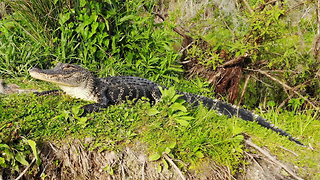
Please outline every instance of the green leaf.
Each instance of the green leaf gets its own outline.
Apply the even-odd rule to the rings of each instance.
[[[10,147],[6,144],[0,144],[0,148],[5,148],[10,149]]]
[[[87,117],[83,117],[79,118],[78,124],[85,125],[87,121]]]
[[[148,115],[151,116],[155,115],[159,113],[161,113],[154,107],[150,108],[148,111]]]
[[[70,13],[66,13],[64,14],[59,14],[59,23],[60,25],[64,25],[66,21],[68,21],[70,18]]]
[[[164,159],[162,159],[162,163],[164,164],[164,168],[167,169],[169,169],[169,166],[166,160]]]
[[[182,96],[183,95],[176,95],[172,98],[171,102],[175,102],[177,103],[179,102],[176,102],[178,98]],[[178,103],[181,104],[183,103]]]
[[[199,147],[197,145],[193,150],[193,152],[197,152],[199,149]]]
[[[243,131],[243,129],[239,127],[234,127],[232,132],[234,135],[239,134]]]
[[[31,140],[27,140],[27,141],[31,147],[34,155],[36,159],[36,164],[39,166],[41,163],[41,161],[38,153],[37,150],[35,141]]]
[[[67,121],[69,117],[69,112],[65,110],[63,111],[62,111],[60,116],[64,117],[65,121]]]
[[[1,166],[5,165],[5,158],[1,157],[0,158],[0,164]]]
[[[135,17],[134,15],[129,15],[122,17],[120,20],[120,22],[122,22],[132,19],[136,18]]]
[[[110,165],[106,165],[106,168],[105,166],[104,171],[106,171],[111,175],[115,174],[114,173],[112,166],[111,168]]]
[[[161,173],[162,169],[162,167],[160,163],[158,163],[157,172],[160,173]]]
[[[79,115],[79,113],[81,105],[76,105],[78,106],[73,106],[72,109],[72,113],[75,115]]]
[[[149,157],[149,161],[155,161],[159,159],[160,159],[161,156],[157,153],[153,153],[155,154],[151,154]]]
[[[29,164],[25,159],[24,155],[20,152],[18,152],[15,157],[16,160],[22,164],[26,166],[30,165]]]
[[[185,126],[185,127],[189,125],[189,122],[184,120],[176,120],[180,125]]]
[[[273,107],[277,104],[273,101],[268,101],[268,105],[271,107]]]
[[[80,5],[79,5],[81,8],[85,6],[86,4],[86,0],[80,0]]]
[[[172,141],[174,142],[169,143],[167,147],[171,149],[175,148],[176,144],[176,141]]]
[[[171,152],[170,148],[166,147],[165,151],[163,151],[167,154],[169,154]]]
[[[202,152],[198,151],[194,154],[199,158],[204,158],[204,156]]]
[[[176,119],[183,120],[187,120],[188,121],[193,119],[195,118],[191,116],[187,116],[187,113],[176,113],[178,114],[174,114],[173,117]]]
[[[177,103],[172,104],[170,107],[172,110],[180,110],[184,112],[188,111],[187,110],[185,106],[181,104]]]

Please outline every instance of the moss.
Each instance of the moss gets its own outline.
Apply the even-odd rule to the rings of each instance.
[[[265,146],[282,161],[298,166],[303,176],[317,176],[318,166],[320,159],[317,155],[318,151],[298,146],[294,143],[283,137],[252,122],[246,122],[237,118],[229,118],[217,115],[214,111],[209,111],[203,107],[194,108],[187,106],[186,113],[181,117],[192,117],[187,119],[188,125],[184,126],[174,119],[174,114],[181,114],[180,110],[174,110],[170,109],[172,102],[170,98],[162,101],[152,108],[148,103],[141,101],[134,106],[128,103],[112,106],[102,112],[89,114],[83,119],[78,117],[80,106],[88,103],[65,95],[59,96],[36,96],[28,92],[27,94],[19,94],[1,95],[0,114],[3,123],[13,123],[18,127],[19,135],[37,141],[52,141],[61,144],[65,139],[74,138],[82,140],[88,149],[101,151],[106,150],[118,151],[139,141],[147,145],[150,154],[158,153],[160,155],[164,152],[168,153],[172,158],[179,159],[185,163],[178,163],[180,168],[197,170],[206,159],[212,159],[218,164],[229,167],[233,173],[237,172],[241,164],[245,164],[243,156],[243,132],[251,136],[254,142],[260,146]],[[306,144],[310,143],[312,147],[317,147],[320,135],[317,130],[320,124],[309,114],[294,114],[287,112],[279,114],[272,112],[263,115],[281,127],[300,139]],[[42,89],[52,88],[45,84],[37,88]],[[150,109],[157,110],[158,113],[150,115]],[[85,143],[85,138],[90,138],[92,143]],[[289,150],[294,151],[298,156],[293,155]]]

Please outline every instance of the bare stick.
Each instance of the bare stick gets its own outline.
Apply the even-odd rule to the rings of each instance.
[[[269,154],[270,153],[266,151],[257,145],[255,144],[250,140],[245,140],[245,143],[250,146],[257,150],[264,155],[270,160],[274,163],[281,167],[282,168],[289,174],[294,178],[298,180],[303,180],[303,179],[299,177],[282,163],[275,158]]]
[[[186,179],[180,170],[175,164],[169,156],[165,153],[163,153],[164,158],[174,167],[182,179],[182,180],[186,180]]]
[[[282,146],[279,147],[289,152],[298,157],[299,155],[296,153]]]
[[[292,93],[290,96],[279,105],[278,110],[282,107],[291,99],[292,99],[292,97],[296,94]],[[313,80],[309,80],[293,88],[293,90],[297,90],[302,86],[307,84],[311,82]]]
[[[37,159],[35,158],[34,158],[25,170],[14,180],[19,180],[27,171],[35,161]]]
[[[250,75],[249,74],[246,78],[244,86],[239,100],[238,105],[239,107],[240,105],[242,100],[244,96],[244,94],[246,90],[248,83],[250,79]]]
[[[276,2],[281,1],[279,0],[273,0],[275,1],[271,1],[267,2],[264,4],[254,9],[256,10],[254,11],[258,10],[262,10],[266,5],[275,3]]]
[[[280,108],[282,108],[291,98],[292,100],[292,96],[293,98],[295,94],[294,93],[289,96],[288,97],[287,99],[286,99],[281,103],[277,109],[279,112]]]
[[[320,0],[317,0],[316,2],[317,4],[316,5],[317,9],[316,7],[317,22],[317,34],[320,34],[320,15],[319,11],[320,5]]]
[[[249,4],[246,0],[242,0],[249,11],[251,15],[252,14],[255,12],[251,9],[251,8]]]
[[[283,82],[267,73],[265,71],[259,70],[254,70],[266,76],[276,82],[280,84],[285,90],[289,90],[293,92],[301,98],[305,100],[307,102],[315,109],[318,107],[312,103],[309,99],[303,96],[293,88]]]

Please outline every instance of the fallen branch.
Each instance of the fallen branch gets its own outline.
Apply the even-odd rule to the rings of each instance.
[[[283,88],[283,89],[288,90],[294,93],[307,102],[315,109],[317,109],[317,106],[312,103],[309,99],[303,96],[293,88],[288,85],[287,84],[272,76],[266,72],[261,70],[252,70],[250,71],[255,71],[266,76],[272,80],[280,84]],[[247,70],[249,70],[248,68]]]
[[[254,12],[247,1],[246,0],[242,0],[249,11],[251,15],[252,14],[254,13]]]
[[[14,180],[19,180],[27,171],[36,160],[36,158],[34,158],[31,162],[27,167],[28,168],[23,169],[25,170]]]
[[[182,179],[182,180],[186,180],[186,179],[180,170],[175,164],[169,156],[165,153],[163,153],[164,158],[174,167]]]
[[[294,94],[289,95],[287,99],[285,100],[279,105],[278,110],[279,112],[279,109],[285,105],[291,98],[292,100],[292,97],[296,94],[292,93]],[[309,80],[293,88],[294,91],[295,89],[295,91],[299,89],[301,87],[311,82],[313,80]]]
[[[298,157],[299,155],[296,153],[282,146],[280,146],[280,148],[285,150],[289,152]]]
[[[146,162],[144,160],[142,167],[141,174],[142,172],[142,180],[145,180],[145,166]]]
[[[239,107],[244,96],[248,83],[250,79],[250,75],[249,74],[246,78],[244,86],[239,100],[238,105]]]
[[[252,142],[251,140],[244,140],[245,143],[253,148],[257,150],[261,153],[271,161],[276,164],[282,168],[295,179],[299,180],[303,180],[303,179],[299,177],[286,166],[282,163],[280,161],[276,160],[276,158],[271,155],[270,154],[270,153],[260,147]]]

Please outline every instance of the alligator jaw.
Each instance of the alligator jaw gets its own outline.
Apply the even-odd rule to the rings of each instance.
[[[42,70],[37,68],[33,68],[29,70],[30,76],[36,79],[37,79],[53,83],[59,85],[71,87],[75,87],[76,86],[72,86],[70,83],[64,83],[63,81],[59,81],[59,79],[66,78],[68,78],[73,75],[70,75],[66,76],[62,77],[62,76],[58,74],[48,73],[51,69],[46,70]]]

